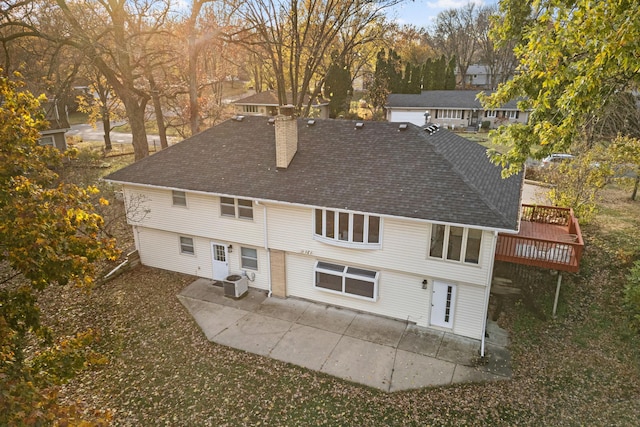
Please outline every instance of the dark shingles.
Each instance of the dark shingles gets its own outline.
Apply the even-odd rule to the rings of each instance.
[[[277,93],[272,90],[257,93],[233,102],[234,104],[243,105],[255,105],[276,106],[280,106]],[[316,106],[328,104],[329,101],[321,97],[316,97],[312,106]],[[292,92],[287,92],[286,96],[289,103],[292,103],[293,97]],[[309,100],[309,96],[305,95],[303,102],[303,104],[307,104]]]
[[[482,109],[482,105],[476,98],[481,91],[473,90],[435,90],[433,91],[423,91],[419,94],[389,94],[386,106],[388,108],[436,108],[441,109],[445,108],[450,109]],[[517,109],[517,101],[514,100],[507,103],[501,108],[508,109]],[[484,91],[489,95],[492,91]]]
[[[299,142],[296,155],[286,171],[275,168],[275,142],[274,127],[263,117],[247,117],[241,122],[230,120],[127,167],[108,176],[107,180],[302,204],[352,210],[379,214],[516,230],[522,181],[521,175],[503,181],[500,177],[500,169],[489,162],[483,147],[444,130],[432,135],[413,125],[400,132],[396,123],[366,122],[363,129],[356,130],[352,121],[316,120],[315,126],[307,127],[306,120],[298,119]]]

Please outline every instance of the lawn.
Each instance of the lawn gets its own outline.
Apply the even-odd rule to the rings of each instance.
[[[606,191],[603,212],[595,222],[583,228],[586,244],[581,273],[564,277],[558,318],[550,317],[554,288],[553,280],[541,282],[530,300],[516,302],[505,307],[499,322],[512,333],[512,381],[456,385],[388,394],[313,371],[209,342],[175,296],[195,278],[189,276],[141,266],[85,294],[72,287],[49,287],[42,296],[43,318],[58,334],[71,334],[91,327],[101,335],[95,349],[108,356],[109,363],[89,368],[60,389],[61,400],[81,406],[90,416],[95,408],[111,412],[114,425],[222,426],[227,425],[346,425],[369,426],[392,425],[529,425],[533,426],[638,425],[640,406],[640,336],[628,329],[621,302],[624,273],[640,252],[640,202],[629,202],[627,192],[611,189]]]

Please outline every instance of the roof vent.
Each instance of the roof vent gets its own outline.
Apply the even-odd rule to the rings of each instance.
[[[307,127],[310,127],[315,125],[316,121],[313,119],[311,119],[307,121]]]
[[[360,130],[358,129],[363,129],[364,125],[364,123],[362,122],[357,122],[355,125],[355,129]]]
[[[432,124],[423,129],[431,135],[440,130],[440,125],[438,124]]]
[[[268,119],[268,124],[270,125],[274,125],[275,123],[275,119],[276,118],[272,117]]]
[[[237,116],[233,116],[233,120],[238,122],[242,122],[245,118],[245,116],[241,115],[235,115]]]
[[[405,123],[403,123],[399,125],[398,128],[399,131],[403,131],[407,129],[408,127],[409,126]]]

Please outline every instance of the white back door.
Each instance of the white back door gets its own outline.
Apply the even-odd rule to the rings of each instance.
[[[228,246],[226,245],[213,242],[212,245],[213,280],[224,280],[229,275],[228,252]]]
[[[455,306],[456,285],[444,282],[434,281],[431,304],[431,318],[430,316],[431,325],[448,328],[452,328]]]

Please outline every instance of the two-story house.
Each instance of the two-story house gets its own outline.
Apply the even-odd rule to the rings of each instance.
[[[483,337],[498,232],[515,233],[518,229],[523,175],[502,179],[499,168],[490,163],[483,147],[448,131],[398,123],[295,119],[287,112],[274,118],[252,116],[236,117],[109,175],[107,181],[123,185],[136,243],[142,264],[213,279],[223,279],[231,273],[246,274],[251,286],[279,297],[296,297],[403,320],[476,339]]]
[[[432,123],[438,124],[450,129],[459,129],[472,128],[477,130],[484,121],[488,122],[491,129],[503,124],[527,122],[529,113],[518,109],[516,101],[512,101],[495,110],[484,110],[477,96],[481,91],[475,90],[434,90],[432,91],[423,91],[419,94],[390,94],[385,105],[387,121],[392,122],[409,122],[419,126],[425,124],[427,120]]]

